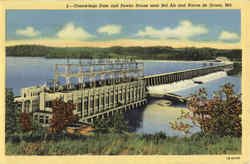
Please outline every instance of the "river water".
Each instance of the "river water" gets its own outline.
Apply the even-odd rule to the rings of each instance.
[[[20,95],[20,89],[26,87],[37,85],[41,85],[49,79],[53,79],[53,70],[54,64],[66,63],[67,61],[64,59],[49,59],[38,57],[7,57],[6,62],[6,88],[13,88],[15,96]],[[188,110],[183,106],[167,106],[165,100],[151,100],[149,103],[139,115],[140,118],[139,127],[138,125],[136,129],[136,133],[153,133],[162,131],[171,136],[175,135],[180,136],[184,134],[177,131],[172,130],[169,125],[169,121],[175,121],[178,116],[182,110]],[[163,90],[168,91],[169,87],[170,88],[174,89],[170,92],[184,96],[188,96],[189,94],[194,93],[201,87],[205,87],[210,95],[212,95],[213,91],[219,90],[221,86],[228,82],[234,84],[235,88],[234,88],[237,93],[241,93],[241,77],[228,76],[224,73],[220,72],[206,77],[201,77],[201,79],[204,83],[198,85],[189,80],[177,83],[160,86]],[[146,61],[142,61],[144,64],[144,74],[147,75],[157,73],[169,72],[173,72],[182,70],[198,68],[203,67],[208,65],[204,62],[178,62]],[[79,63],[79,61],[75,59],[72,59],[68,62],[73,63]],[[194,128],[193,131],[194,133],[200,130],[198,128]],[[139,114],[132,114],[133,115],[137,115]]]
[[[173,106],[164,105],[167,103],[166,100],[151,100],[149,104],[145,107],[143,112],[140,114],[142,115],[141,124],[136,130],[137,133],[154,133],[162,131],[166,133],[169,136],[183,136],[184,134],[183,132],[172,130],[169,124],[169,121],[178,121],[177,119],[180,115],[182,111],[189,111],[184,105],[171,105]],[[159,89],[163,90],[171,87],[175,90],[171,92],[177,94],[184,96],[187,96],[193,93],[196,93],[200,88],[204,88],[207,90],[209,97],[212,97],[214,91],[218,91],[221,87],[223,85],[229,82],[234,85],[234,89],[237,93],[241,93],[241,77],[237,77],[229,76],[225,75],[219,78],[218,77],[219,73],[213,75],[213,77],[208,76],[211,80],[207,79],[206,78],[207,82],[199,85],[189,82],[191,81],[189,80],[175,84],[171,84],[165,87],[163,86]],[[201,129],[195,127],[191,130],[191,134],[199,131]],[[186,120],[181,120],[184,122],[189,122]]]

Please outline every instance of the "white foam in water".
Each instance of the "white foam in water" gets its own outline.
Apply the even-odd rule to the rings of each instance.
[[[223,71],[219,71],[221,72],[217,72],[209,74],[204,76],[196,77],[192,79],[180,81],[168,84],[159,85],[155,86],[152,86],[148,87],[149,93],[153,93],[168,92],[174,92],[190,88],[194,87],[200,84],[194,83],[194,81],[198,81],[204,83],[225,77],[227,76],[227,73]]]
[[[219,71],[221,72],[212,73],[204,76],[193,78],[194,81],[200,81],[204,83],[210,81],[222,78],[222,77],[226,77],[227,75],[227,73],[223,71]]]

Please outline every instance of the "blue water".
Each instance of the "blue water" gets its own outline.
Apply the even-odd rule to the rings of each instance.
[[[48,80],[53,78],[53,70],[54,64],[64,64],[68,62],[64,59],[49,59],[38,57],[7,57],[6,61],[6,88],[13,88],[14,94],[16,95],[20,95],[20,89],[23,88],[36,85],[42,85]],[[189,69],[195,68],[199,68],[205,66],[204,63],[190,62],[156,62],[144,61],[144,74],[147,75],[157,73],[172,72]],[[75,59],[71,59],[69,63],[79,63],[79,60]],[[82,61],[85,62],[87,61]]]

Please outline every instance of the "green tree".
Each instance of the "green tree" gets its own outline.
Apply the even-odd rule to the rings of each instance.
[[[5,130],[6,136],[9,136],[20,130],[19,128],[18,117],[20,112],[18,108],[16,103],[14,103],[14,95],[12,89],[8,88],[6,88],[6,100],[5,98],[6,103],[5,120]]]
[[[240,137],[242,134],[242,128],[241,119],[242,109],[241,94],[236,94],[233,88],[233,84],[228,83],[223,86],[221,90],[217,92],[215,91],[212,99],[209,98],[207,93],[205,89],[200,89],[198,93],[191,95],[188,101],[188,106],[191,112],[183,112],[179,119],[183,119],[184,118],[192,121],[192,124],[189,124],[181,122],[175,122],[170,123],[173,129],[183,131],[187,134],[191,128],[195,126],[199,126],[203,134],[225,136],[229,136]]]
[[[105,119],[99,119],[94,121],[94,128],[101,129],[109,129],[113,131],[118,132],[120,133],[124,131],[128,131],[129,127],[128,122],[125,118],[124,114],[120,113],[115,113],[113,116]]]

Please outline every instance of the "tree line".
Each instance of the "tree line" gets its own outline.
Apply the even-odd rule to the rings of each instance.
[[[51,47],[36,45],[19,45],[17,46],[11,46],[6,48],[6,56],[27,57],[34,57],[57,58],[80,58],[84,59],[99,58],[128,58],[150,60],[190,60],[194,61],[201,60],[212,60],[222,56],[228,58],[233,61],[242,61],[242,49],[233,49],[227,50],[223,49],[207,48],[206,47],[202,48],[189,47],[183,48],[175,48],[168,46],[141,47],[137,46],[138,47],[126,47],[116,46],[107,48],[77,47]]]

